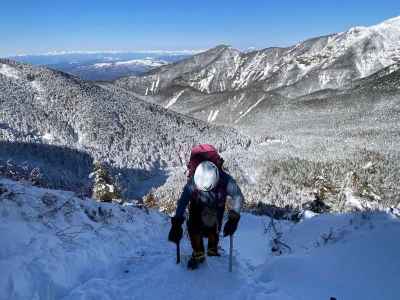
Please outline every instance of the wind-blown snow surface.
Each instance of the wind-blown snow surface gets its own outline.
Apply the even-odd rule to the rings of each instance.
[[[0,183],[1,244],[0,253],[0,299],[207,299],[277,299],[281,300],[326,299],[333,297],[340,299],[398,299],[397,281],[400,276],[400,241],[396,238],[400,233],[400,222],[391,215],[378,213],[335,215],[320,215],[296,224],[285,222],[276,222],[277,230],[283,233],[283,241],[292,248],[281,256],[271,256],[271,231],[265,232],[269,218],[243,214],[238,232],[235,236],[234,273],[228,273],[228,260],[225,251],[221,258],[209,258],[199,270],[191,272],[174,262],[175,247],[166,240],[169,225],[167,217],[155,212],[148,212],[134,207],[115,204],[97,203],[89,199],[79,199],[69,192],[39,189],[2,179]],[[183,263],[187,261],[190,251],[186,237],[182,245]],[[227,250],[227,242],[225,238],[221,244]]]

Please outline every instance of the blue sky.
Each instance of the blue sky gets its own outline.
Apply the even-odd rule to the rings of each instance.
[[[307,38],[345,30],[354,25],[372,25],[391,17],[400,15],[400,0],[357,0],[353,1],[323,0],[289,0],[283,1],[243,0],[200,0],[196,1],[158,0],[138,1],[70,0],[66,1],[48,0],[3,0],[0,9],[0,56],[22,53],[37,53],[64,50],[134,50],[157,49],[173,50],[209,48],[222,43],[231,45],[236,48],[280,46],[286,46]]]

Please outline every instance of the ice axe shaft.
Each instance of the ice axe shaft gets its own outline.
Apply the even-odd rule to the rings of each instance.
[[[232,272],[233,256],[233,235],[230,235],[230,240],[229,257],[229,272]]]
[[[179,241],[176,245],[176,264],[180,264],[180,244]]]

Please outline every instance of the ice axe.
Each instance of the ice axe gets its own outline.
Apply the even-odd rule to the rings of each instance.
[[[229,272],[232,272],[233,256],[233,235],[234,234],[230,235],[230,239],[229,256]]]
[[[176,245],[176,264],[180,264],[180,242],[177,242]]]

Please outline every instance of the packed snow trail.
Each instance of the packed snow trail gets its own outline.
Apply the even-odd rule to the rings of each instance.
[[[304,220],[297,224],[286,222],[276,222],[277,231],[282,232],[282,240],[291,248],[280,256],[272,256],[271,249],[272,230],[265,232],[271,219],[243,213],[234,241],[234,258],[233,273],[228,273],[228,238],[222,239],[223,257],[210,257],[198,270],[188,271],[185,265],[192,251],[186,237],[182,243],[182,261],[180,265],[175,264],[175,245],[166,240],[170,226],[168,217],[154,211],[146,213],[144,209],[76,198],[73,193],[35,188],[8,180],[0,180],[0,234],[1,238],[0,257],[0,299],[61,299],[65,300],[158,299],[215,299],[318,300],[333,297],[338,299],[397,300],[400,274],[400,240],[400,221],[390,214],[382,213],[360,213],[336,215],[318,215]]]
[[[258,225],[259,231],[253,231],[252,236],[261,242],[252,249],[248,249],[247,255],[241,256],[239,250],[235,251],[234,258],[233,273],[228,273],[228,238],[223,239],[221,243],[223,247],[222,257],[208,257],[198,270],[192,271],[187,270],[186,265],[191,253],[190,244],[185,236],[181,246],[182,259],[180,266],[175,263],[175,245],[166,240],[169,228],[169,223],[164,224],[161,228],[157,228],[158,238],[144,248],[137,250],[137,254],[122,260],[106,278],[92,278],[75,288],[65,299],[159,299],[166,297],[173,299],[254,299],[248,288],[254,284],[251,280],[251,275],[254,271],[255,267],[265,261],[265,256],[253,256],[253,252],[267,252],[267,241],[263,242],[263,220],[249,215],[245,219],[244,223],[251,223],[251,225]],[[243,231],[237,233],[236,238],[238,242],[236,249],[245,246],[241,237],[244,233],[247,239],[251,238]]]

